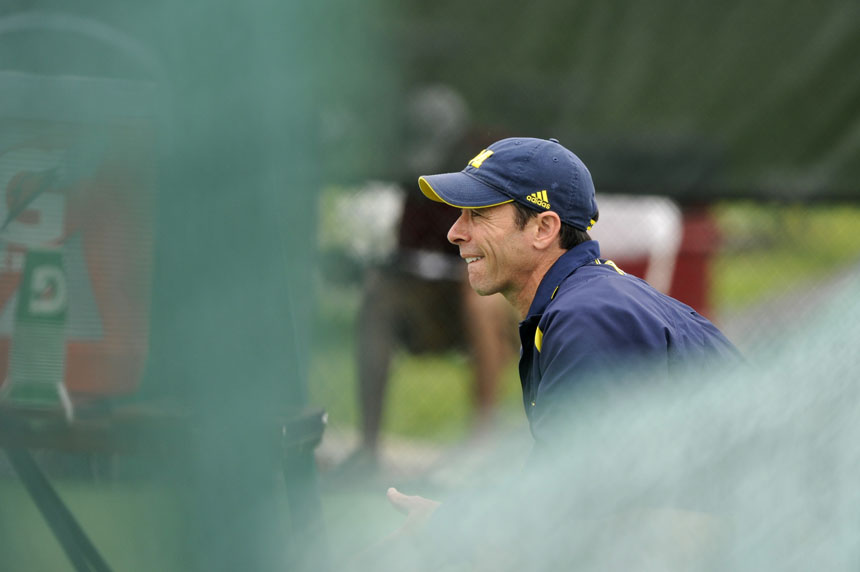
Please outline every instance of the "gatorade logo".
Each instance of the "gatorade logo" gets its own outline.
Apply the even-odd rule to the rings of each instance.
[[[532,193],[526,196],[526,200],[533,203],[546,209],[551,209],[549,202],[546,190],[542,190],[534,193]]]
[[[480,167],[486,159],[495,153],[491,150],[486,149],[482,151],[472,159],[470,160],[468,164],[476,169]]]
[[[59,266],[47,265],[42,265],[33,269],[32,278],[32,289],[28,309],[30,314],[36,316],[52,316],[65,310],[67,306],[67,287],[64,272]]]

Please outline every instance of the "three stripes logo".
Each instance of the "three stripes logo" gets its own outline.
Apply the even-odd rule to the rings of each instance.
[[[549,202],[546,190],[542,190],[534,193],[532,193],[526,196],[526,200],[546,209],[551,209]]]

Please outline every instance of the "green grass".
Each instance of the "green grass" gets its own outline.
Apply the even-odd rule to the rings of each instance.
[[[712,269],[714,302],[718,312],[742,309],[797,286],[817,280],[823,280],[849,265],[860,262],[860,207],[838,206],[809,207],[803,206],[771,206],[746,203],[734,203],[719,206],[714,209],[724,240],[724,247],[714,260]]]
[[[472,417],[470,389],[471,375],[469,366],[464,355],[453,352],[435,355],[411,355],[398,351],[393,360],[383,419],[384,430],[399,436],[445,442],[454,442],[468,434]],[[344,340],[344,346],[321,349],[312,356],[310,392],[312,403],[326,408],[332,425],[355,427],[358,421],[357,399],[358,393],[354,354],[351,341]],[[503,419],[517,414],[521,411],[520,388],[514,359],[507,369],[499,387],[500,415]]]
[[[99,486],[78,482],[54,481],[57,490],[108,564],[115,570],[148,572],[154,570],[181,571],[182,535],[179,519],[169,499],[161,489],[137,484],[117,483]],[[0,569],[9,571],[52,572],[74,569],[65,554],[18,479],[0,479]]]

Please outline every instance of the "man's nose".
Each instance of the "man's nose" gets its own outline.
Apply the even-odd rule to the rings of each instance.
[[[448,231],[447,236],[448,241],[454,244],[458,244],[467,240],[467,236],[465,228],[465,221],[466,213],[462,211],[460,215]]]

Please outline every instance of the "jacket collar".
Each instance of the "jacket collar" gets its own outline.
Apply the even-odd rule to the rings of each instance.
[[[569,250],[559,257],[543,278],[538,288],[535,296],[530,306],[527,319],[532,316],[542,314],[558,287],[569,275],[582,266],[592,262],[600,256],[599,243],[593,239],[580,244]]]

